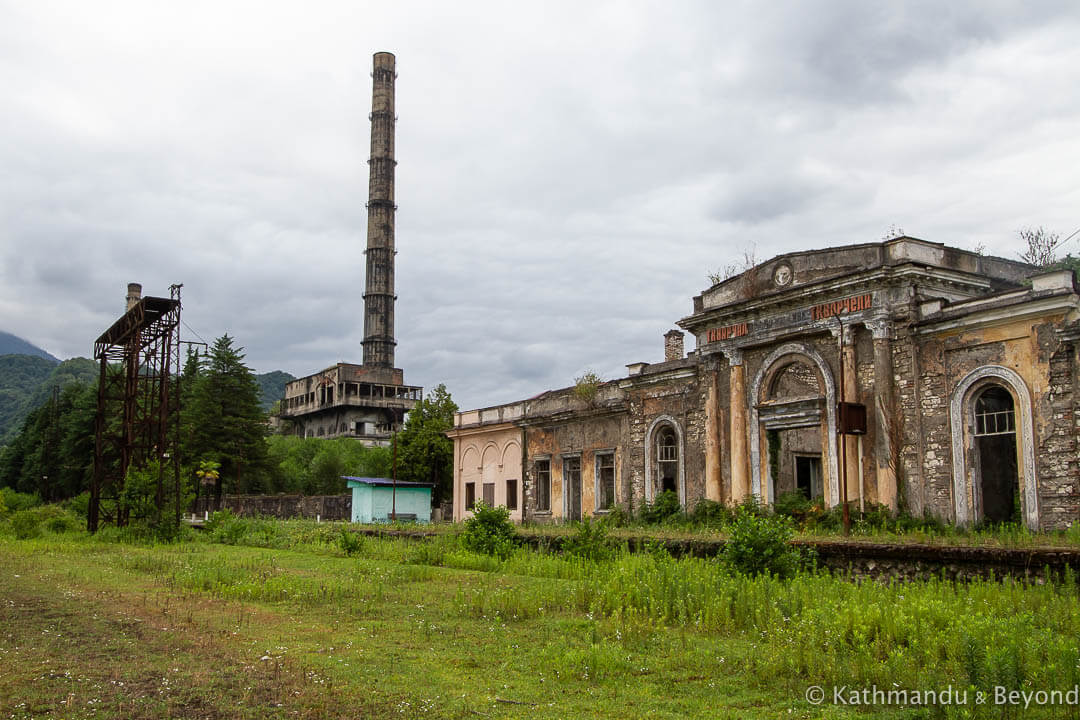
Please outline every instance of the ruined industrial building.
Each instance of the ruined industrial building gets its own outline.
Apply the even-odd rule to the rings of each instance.
[[[287,384],[278,418],[290,422],[295,433],[303,437],[353,437],[370,444],[389,444],[393,430],[403,421],[404,415],[420,401],[423,388],[404,384],[403,370],[395,367],[394,305],[396,300],[394,279],[395,249],[394,217],[396,209],[394,192],[395,158],[394,146],[396,61],[393,54],[382,52],[374,54],[369,171],[369,189],[364,306],[363,364],[340,363]]]
[[[874,502],[964,525],[1015,520],[1040,529],[1064,528],[1080,518],[1077,451],[1079,301],[1072,271],[1049,271],[905,236],[884,242],[785,254],[717,284],[693,298],[693,311],[677,324],[696,339],[696,350],[683,353],[683,331],[667,332],[663,362],[630,364],[626,377],[600,384],[592,394],[565,388],[509,404],[457,413],[454,430],[454,518],[461,521],[478,501],[509,507],[515,520],[556,521],[602,514],[616,504],[635,512],[667,489],[689,510],[702,498],[736,504],[751,495],[771,504],[782,493],[797,491],[835,507],[846,497],[855,509]]]

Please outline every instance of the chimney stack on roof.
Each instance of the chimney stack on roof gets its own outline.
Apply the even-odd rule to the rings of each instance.
[[[672,329],[664,335],[665,345],[665,361],[679,360],[683,359],[684,351],[684,333],[678,330]]]
[[[130,283],[127,285],[126,306],[125,312],[132,309],[141,299],[142,286],[138,283]]]

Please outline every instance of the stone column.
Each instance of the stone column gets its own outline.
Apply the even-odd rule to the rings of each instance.
[[[710,361],[707,366],[708,378],[708,385],[706,398],[705,439],[705,482],[706,498],[711,501],[722,502],[721,454],[720,431],[721,423],[719,403],[718,378],[718,372],[715,362]]]
[[[844,380],[843,397],[846,402],[859,403],[859,398],[857,375],[856,348],[854,340],[855,330],[854,326],[844,326],[843,331],[843,355],[842,359]],[[859,485],[858,437],[850,436],[845,440],[846,452],[841,461],[847,469],[847,497],[853,508],[858,509],[857,502],[861,496],[861,489]]]
[[[738,350],[732,350],[727,353],[729,364],[729,401],[730,405],[729,418],[731,477],[731,503],[736,504],[741,502],[750,494],[749,479],[749,466],[750,458],[747,449],[747,401],[745,387],[745,370],[742,353]]]
[[[893,451],[891,430],[896,431],[899,414],[893,391],[894,384],[892,356],[888,320],[878,319],[865,324],[872,334],[874,353],[874,373],[875,395],[873,402],[873,415],[875,422],[875,453],[877,493],[878,501],[886,505],[893,511],[897,511],[897,486],[896,469],[893,464]]]

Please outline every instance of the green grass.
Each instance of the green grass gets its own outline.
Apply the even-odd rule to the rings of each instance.
[[[1067,689],[1080,680],[1080,606],[1074,581],[1039,587],[1007,582],[876,584],[803,574],[790,581],[730,575],[716,562],[651,552],[592,562],[520,549],[503,560],[464,551],[452,533],[425,540],[365,537],[349,557],[340,543],[341,525],[243,520],[230,545],[197,540],[161,546],[124,542],[117,532],[91,539],[80,532],[0,542],[0,717],[133,718],[425,717],[448,718],[707,717],[711,718],[926,717],[1077,717],[1076,708],[1023,709],[988,706],[909,708],[812,706],[803,699],[808,685],[926,689],[958,688]]]

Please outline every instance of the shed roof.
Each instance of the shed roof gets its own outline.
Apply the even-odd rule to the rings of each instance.
[[[346,479],[349,487],[355,487],[361,485],[394,487],[395,482],[393,479],[385,478],[357,477],[351,476],[340,476],[344,479]],[[413,482],[397,480],[396,485],[399,487],[422,487],[433,488],[435,484],[428,482]]]

